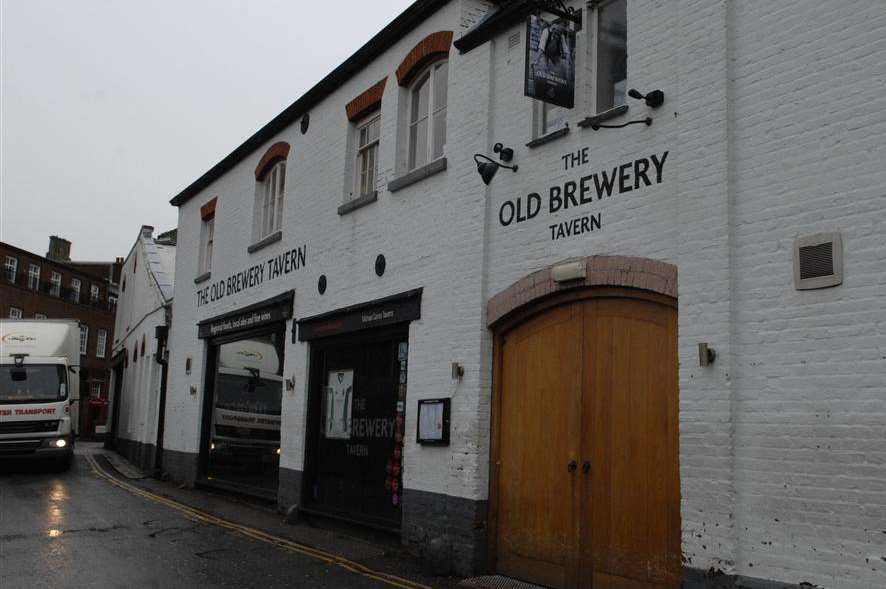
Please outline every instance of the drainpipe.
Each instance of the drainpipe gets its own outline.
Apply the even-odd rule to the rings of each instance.
[[[161,367],[161,377],[158,410],[157,435],[155,443],[155,453],[153,475],[158,478],[162,477],[163,469],[163,444],[165,420],[165,408],[167,387],[168,365],[168,351],[167,347],[168,329],[171,313],[170,305],[164,305],[165,321],[164,325],[160,325],[155,328],[155,337],[158,343],[155,360]]]

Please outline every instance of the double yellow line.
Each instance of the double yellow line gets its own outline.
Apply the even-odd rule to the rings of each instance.
[[[335,554],[266,533],[260,530],[232,522],[124,482],[108,474],[102,469],[91,455],[85,455],[85,458],[96,475],[112,484],[133,494],[164,505],[179,512],[196,521],[230,530],[250,538],[342,568],[359,575],[376,580],[390,586],[406,589],[433,589],[428,586],[400,577],[375,570]]]

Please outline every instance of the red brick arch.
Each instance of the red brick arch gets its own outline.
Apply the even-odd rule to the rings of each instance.
[[[487,304],[487,325],[491,326],[517,309],[535,301],[563,291],[578,288],[599,286],[633,288],[666,296],[673,299],[677,299],[677,266],[663,262],[645,258],[622,256],[590,256],[590,257],[568,260],[549,266],[526,276],[492,297]],[[553,268],[565,262],[577,262],[585,264],[585,278],[568,282],[556,282],[552,276]]]
[[[396,73],[399,86],[406,86],[412,79],[425,65],[434,60],[448,56],[453,36],[453,31],[438,31],[429,35],[413,47],[398,67]]]
[[[255,176],[256,180],[261,181],[265,175],[275,163],[281,160],[285,160],[288,156],[290,149],[290,145],[285,142],[278,142],[269,147],[262,157],[255,169]]]
[[[351,101],[346,106],[346,114],[349,121],[354,122],[378,107],[381,103],[387,79],[387,76],[375,84]]]

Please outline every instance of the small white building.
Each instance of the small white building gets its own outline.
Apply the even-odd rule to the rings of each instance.
[[[171,326],[164,464],[172,478],[274,497],[281,506],[396,531],[418,551],[447,550],[456,572],[491,571],[554,587],[695,587],[718,584],[717,573],[735,576],[747,587],[817,586],[863,589],[886,586],[886,127],[886,8],[881,0],[847,3],[618,0],[562,3],[419,0],[366,45],[171,201],[179,210],[174,321]]]
[[[143,226],[123,264],[120,282],[120,293],[116,311],[113,350],[113,364],[108,429],[106,445],[113,448],[146,471],[162,468],[158,446],[162,446],[166,369],[165,346],[168,326],[171,319],[176,249],[174,231],[153,238],[153,227]]]

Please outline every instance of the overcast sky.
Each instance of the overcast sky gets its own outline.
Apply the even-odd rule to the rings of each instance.
[[[154,225],[158,232],[176,226],[176,210],[167,202],[332,70],[411,3],[407,0],[346,0],[342,2],[311,2],[301,0],[0,0],[0,100],[0,240],[42,255],[46,253],[49,235],[56,234],[72,241],[72,259],[95,260],[125,256],[142,224]]]

